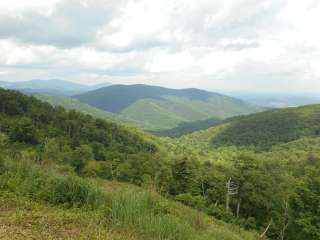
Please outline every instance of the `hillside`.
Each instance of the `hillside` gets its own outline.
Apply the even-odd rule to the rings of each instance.
[[[75,110],[85,114],[88,114],[94,117],[94,118],[98,118],[127,125],[138,128],[142,128],[146,126],[142,123],[126,117],[121,115],[101,110],[90,105],[81,102],[77,99],[67,96],[53,96],[42,94],[33,94],[31,95],[42,101],[50,103],[53,106],[60,106],[68,110]]]
[[[82,102],[103,110],[121,115],[126,118],[134,120],[141,123],[146,130],[165,130],[177,127],[184,122],[191,122],[210,118],[223,119],[233,116],[247,114],[260,111],[263,109],[249,104],[240,100],[215,93],[197,89],[183,89],[179,90],[145,85],[115,85],[108,87],[99,89],[82,94],[74,96]]]
[[[272,239],[319,239],[320,229],[318,223],[320,219],[318,204],[320,200],[320,180],[318,172],[320,168],[320,137],[319,133],[320,105],[310,105],[302,107],[277,110],[228,119],[222,123],[207,129],[198,131],[176,138],[163,138],[168,152],[172,152],[177,155],[182,153],[191,156],[196,156],[202,163],[214,165],[216,170],[215,175],[217,179],[221,175],[229,177],[238,192],[230,196],[233,202],[233,211],[235,215],[240,207],[240,213],[248,212],[256,219],[254,224],[258,224],[260,217],[269,215],[263,222],[272,220],[272,226],[279,229],[270,230],[268,236]],[[276,219],[281,220],[275,224]],[[268,199],[269,193],[272,197]]]
[[[69,111],[40,101],[33,97],[24,95],[18,92],[0,89],[0,196],[1,206],[0,219],[2,228],[14,238],[19,238],[17,230],[26,240],[38,235],[40,239],[61,238],[86,239],[89,233],[93,239],[140,239],[205,240],[209,239],[244,240],[258,239],[256,232],[265,236],[259,239],[318,240],[320,231],[318,226],[320,213],[318,206],[320,199],[320,158],[320,137],[314,136],[301,137],[297,140],[279,144],[269,149],[257,151],[253,148],[233,145],[216,148],[212,147],[211,140],[232,126],[232,122],[246,117],[237,117],[208,130],[204,130],[176,139],[154,137],[134,129],[92,117],[73,110]],[[307,116],[314,112],[304,110]]]
[[[304,136],[320,136],[320,105],[310,105],[301,107],[284,109],[278,110],[274,110],[243,117],[235,118],[228,121],[229,126],[223,131],[213,138],[212,143],[214,147],[225,146],[251,146],[249,145],[264,149],[282,143],[286,143],[300,138]]]
[[[191,194],[191,188],[196,193],[199,187],[196,178],[199,174],[192,175],[192,179],[180,179],[179,163],[185,159],[168,159],[161,146],[152,139],[142,133],[102,120],[98,120],[75,111],[67,111],[60,107],[55,107],[19,92],[0,89],[1,106],[0,111],[0,213],[1,230],[0,237],[5,230],[4,239],[89,239],[141,239],[204,240],[209,239],[246,240],[257,239],[256,234],[244,230],[235,224],[226,224],[204,213],[206,209],[188,202],[184,196]],[[159,193],[172,199],[172,201],[160,196]],[[177,203],[173,199],[186,204]],[[193,184],[186,184],[192,180]],[[193,209],[184,205],[195,207]],[[128,183],[116,183],[120,181]]]
[[[118,119],[117,115],[110,112],[107,112],[96,108],[86,104],[82,103],[78,100],[77,99],[65,96],[53,96],[41,94],[33,94],[34,97],[44,102],[47,102],[54,106],[59,106],[63,107],[68,110],[76,110],[85,114],[87,114],[91,115],[96,118],[99,118],[112,121],[117,121]]]
[[[258,150],[267,150],[274,146],[284,143],[287,143],[305,137],[320,136],[320,105],[306,105],[306,106],[291,108],[272,110],[264,112],[253,114],[246,116],[235,117],[227,119],[219,124],[214,124],[212,127],[191,133],[181,137],[179,140],[190,144],[196,142],[197,145],[211,149],[222,147],[230,147],[234,146],[246,148],[254,148]]]
[[[106,83],[90,86],[73,82],[57,79],[51,79],[49,80],[34,80],[14,82],[10,82],[0,81],[0,87],[8,89],[18,90],[25,93],[29,94],[33,94],[37,93],[50,95],[55,96],[69,96],[97,89],[103,87],[111,85],[110,83]]]
[[[6,240],[17,239],[73,239],[144,240],[172,239],[179,240],[205,240],[209,239],[216,240],[224,239],[229,240],[252,240],[257,239],[257,234],[243,230],[236,226],[213,219],[206,215],[176,202],[165,199],[154,192],[143,189],[132,185],[77,177],[71,174],[63,174],[56,171],[49,171],[49,166],[42,167],[29,160],[22,165],[11,159],[11,163],[2,161],[0,179],[0,217],[1,229],[0,234],[1,238]]]

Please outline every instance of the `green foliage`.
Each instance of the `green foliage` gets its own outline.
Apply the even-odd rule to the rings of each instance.
[[[235,145],[236,146],[248,146],[252,145],[257,148],[264,150],[281,143],[286,143],[300,138],[304,136],[318,136],[320,133],[320,125],[318,120],[320,117],[320,105],[311,105],[309,106],[269,111],[248,116],[236,118],[229,120],[229,127],[213,138],[212,143],[215,147]]]
[[[36,144],[38,143],[37,130],[34,126],[31,119],[29,118],[24,117],[18,120],[17,120],[12,129],[9,136],[12,142],[20,142],[28,144]]]
[[[299,118],[299,126],[308,123],[305,127],[295,129],[302,134],[297,136],[298,139],[284,143],[280,142],[272,142],[276,137],[268,139],[261,137],[260,132],[265,130],[259,128],[254,130],[263,144],[254,146],[236,145],[229,145],[212,148],[212,139],[219,139],[220,134],[228,137],[228,130],[244,119],[253,119],[256,115],[232,119],[215,127],[190,134],[177,139],[164,139],[168,149],[177,155],[181,154],[198,157],[203,163],[197,175],[203,178],[197,177],[199,192],[196,196],[206,196],[205,212],[225,221],[236,223],[245,228],[260,229],[261,233],[267,226],[271,222],[267,235],[270,239],[318,239],[319,230],[318,207],[319,200],[318,195],[318,180],[317,176],[320,150],[320,139],[317,135],[318,124],[317,105],[304,107],[282,110],[284,115],[287,111],[300,112],[300,117],[304,116],[304,119]],[[238,192],[230,197],[230,211],[226,212],[224,207],[226,190],[225,185],[230,177],[238,188]],[[284,132],[272,133],[280,135],[278,139],[285,139],[286,130]],[[282,124],[289,124],[295,121],[284,118]],[[239,140],[241,136],[232,136]],[[204,188],[200,187],[202,181]],[[304,138],[304,134],[310,136]],[[269,114],[260,113],[265,116]],[[209,160],[210,164],[205,164]]]
[[[8,159],[1,164],[4,168],[0,175],[0,196],[6,196],[7,200],[13,197],[7,193],[12,192],[21,199],[23,199],[23,203],[18,204],[20,210],[29,198],[33,199],[33,203],[45,201],[53,206],[58,206],[66,210],[61,214],[66,217],[67,213],[74,208],[81,208],[82,218],[90,216],[93,224],[98,225],[108,225],[119,230],[124,229],[132,231],[137,233],[141,236],[146,237],[141,239],[167,239],[180,240],[196,239],[200,240],[211,239],[236,239],[242,240],[254,239],[254,235],[237,229],[230,230],[228,226],[220,224],[216,226],[207,216],[203,215],[198,212],[164,199],[154,193],[147,192],[132,186],[122,187],[116,191],[112,185],[111,191],[107,186],[101,187],[95,182],[70,174],[63,175],[55,171],[47,169],[29,160],[20,161]],[[48,215],[48,209],[44,214],[48,220],[53,214]],[[66,218],[65,223],[70,222],[71,218]],[[8,206],[9,203],[1,204],[0,210],[3,205]],[[45,228],[50,228],[49,223]],[[31,223],[36,224],[34,219]],[[60,211],[58,208],[54,212]],[[29,205],[28,210],[32,209]],[[1,202],[4,200],[0,197]],[[29,215],[34,213],[33,210]]]
[[[44,200],[55,205],[63,205],[67,207],[86,207],[95,208],[102,204],[105,198],[101,191],[98,190],[96,186],[86,181],[79,177],[71,175],[64,176],[41,168],[29,162],[22,162],[8,161],[4,163],[2,174],[0,177],[0,188],[6,190],[10,190],[16,193],[25,195],[37,200]]]
[[[159,136],[180,137],[186,134],[190,134],[190,133],[211,127],[220,123],[222,121],[221,120],[214,118],[210,118],[208,119],[195,121],[193,122],[184,122],[180,123],[177,127],[167,130],[157,131],[149,131],[152,133],[158,136]]]
[[[122,161],[130,157],[131,154],[146,153],[150,154],[156,152],[157,148],[155,144],[147,139],[144,135],[116,124],[99,119],[95,119],[88,115],[85,115],[75,111],[67,111],[60,107],[53,107],[49,104],[43,103],[33,97],[29,97],[14,91],[4,90],[0,90],[0,97],[1,101],[0,114],[0,130],[9,136],[11,142],[22,143],[37,146],[40,161],[48,159],[57,160],[63,160],[68,162],[80,173],[87,161],[95,159],[98,160],[112,160],[116,158]]]
[[[234,232],[219,224],[212,230],[212,220],[198,212],[155,196],[153,190],[231,224],[227,226],[234,229],[236,225],[261,232],[270,224],[266,235],[271,239],[284,239],[297,240],[304,239],[317,240],[319,236],[319,171],[320,137],[318,137],[319,123],[318,106],[314,106],[263,113],[246,117],[235,118],[215,127],[190,134],[177,139],[160,139],[73,111],[68,111],[42,103],[35,99],[15,92],[0,90],[0,96],[3,101],[0,116],[0,172],[0,190],[12,192],[35,200],[69,208],[76,207],[98,211],[113,225],[136,230],[150,239],[253,239],[253,237]],[[109,192],[81,176],[93,177],[132,183],[148,189],[151,194],[129,185],[125,192]],[[212,139],[221,139],[226,134],[235,137],[234,142],[223,143],[219,148],[212,148]],[[226,206],[226,183],[231,179],[236,189],[229,198],[227,211]],[[235,132],[241,133],[242,128],[250,132],[234,136]],[[274,119],[282,122],[274,125]],[[256,140],[253,131],[258,132]],[[252,125],[252,130],[245,128]],[[236,144],[240,139],[243,144]],[[280,129],[285,124],[289,125]],[[247,146],[248,142],[254,143]]]
[[[77,99],[71,97],[63,96],[52,96],[41,94],[34,94],[33,96],[40,100],[44,102],[47,102],[56,107],[60,106],[63,107],[68,110],[76,110],[85,114],[88,114],[96,118],[105,119],[105,120],[114,121],[121,120],[118,116],[112,113],[98,109],[94,107],[81,102]]]
[[[82,145],[78,147],[72,152],[72,153],[69,160],[70,165],[76,170],[76,172],[80,173],[88,161],[93,159],[94,157],[91,147],[87,145]]]
[[[294,197],[291,198],[291,203],[293,210],[294,208],[293,214],[294,218],[291,230],[293,235],[297,236],[297,239],[320,239],[320,209],[319,205],[320,201],[320,178],[319,174],[320,168],[320,159],[316,157],[310,156],[308,160],[309,160],[307,166],[302,166],[302,171],[298,174],[302,174],[301,178],[296,189]]]

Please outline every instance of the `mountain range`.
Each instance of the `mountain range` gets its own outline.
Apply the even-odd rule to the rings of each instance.
[[[264,108],[249,104],[241,100],[216,93],[193,88],[187,89],[172,89],[155,86],[138,84],[136,85],[114,85],[72,96],[82,102],[90,105],[102,110],[114,113],[124,118],[133,120],[140,123],[143,128],[149,130],[165,130],[177,127],[182,123],[191,122],[213,118],[220,120],[233,116],[253,113],[264,110]]]
[[[38,93],[51,95],[54,96],[69,96],[81,93],[103,87],[111,85],[111,83],[105,83],[94,85],[90,85],[92,86],[72,82],[58,79],[40,80],[33,80],[14,82],[0,81],[0,87],[8,89],[18,90],[25,93],[30,94]]]
[[[222,120],[210,119],[198,122],[204,129],[199,130],[190,125],[197,131],[176,138],[158,137],[120,123],[112,114],[118,115],[131,102],[127,100],[118,105],[118,112],[108,113],[80,102],[77,98],[61,97],[56,105],[69,105],[70,111],[16,91],[0,89],[0,192],[1,212],[6,212],[0,219],[9,239],[49,238],[56,239],[125,239],[220,240],[287,239],[298,240],[303,239],[318,240],[319,233],[320,169],[320,105],[311,105],[294,108],[274,109],[248,115],[237,116]],[[173,91],[172,95],[193,101],[205,101],[216,94],[199,90],[185,90],[178,93]],[[135,101],[141,95],[134,94],[128,100]],[[154,93],[158,101],[163,100],[163,95]],[[182,123],[177,131],[185,131]],[[90,116],[91,112],[97,115],[100,119]],[[48,96],[51,100],[56,101],[57,97]],[[73,109],[81,110],[84,114]]]

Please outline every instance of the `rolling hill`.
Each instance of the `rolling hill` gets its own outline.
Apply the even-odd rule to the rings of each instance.
[[[103,110],[117,114],[121,116],[141,123],[144,128],[148,130],[165,130],[177,127],[184,122],[190,122],[212,118],[219,120],[227,118],[232,116],[248,114],[263,110],[263,108],[246,103],[238,99],[233,98],[215,93],[197,89],[171,89],[160,87],[139,84],[137,85],[114,85],[73,96],[82,102]]]
[[[183,141],[189,142],[193,139],[202,139],[199,143],[201,145],[208,145],[212,148],[233,146],[244,147],[253,147],[257,149],[264,150],[270,149],[273,146],[297,140],[303,137],[316,137],[320,136],[320,105],[306,105],[306,106],[291,108],[279,109],[267,111],[246,116],[235,117],[228,119],[213,127],[190,134],[191,135],[182,136]]]
[[[42,101],[50,103],[53,106],[59,106],[63,107],[68,110],[76,110],[82,113],[91,115],[93,117],[102,119],[107,120],[112,122],[116,122],[120,124],[124,124],[133,127],[138,128],[142,128],[146,126],[146,125],[141,122],[128,118],[128,117],[113,113],[102,110],[81,102],[77,99],[67,96],[54,96],[43,94],[33,94],[31,95]]]
[[[68,110],[76,110],[85,114],[87,114],[91,115],[96,118],[99,118],[112,121],[116,121],[119,120],[116,114],[115,114],[98,109],[87,104],[82,103],[78,100],[77,99],[66,96],[53,96],[42,94],[32,94],[32,96],[33,96],[40,100],[44,102],[47,102],[54,106],[61,106]]]
[[[248,116],[236,118],[229,121],[229,126],[215,137],[212,141],[213,146],[225,146],[229,145],[242,146],[256,146],[254,147],[265,149],[281,143],[287,143],[298,139],[305,136],[320,136],[320,105],[309,105],[306,106],[269,111]]]

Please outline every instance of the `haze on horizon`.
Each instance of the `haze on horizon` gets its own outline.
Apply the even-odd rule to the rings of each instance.
[[[177,88],[194,87],[213,90],[220,89],[237,91],[320,92],[320,31],[318,27],[320,20],[320,2],[316,0],[231,0],[227,1],[209,0],[152,0],[23,0],[0,1],[0,81],[13,81],[35,79],[63,79],[81,83],[91,84],[103,82],[111,82],[117,84],[129,84],[140,83]]]

